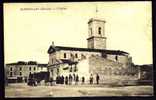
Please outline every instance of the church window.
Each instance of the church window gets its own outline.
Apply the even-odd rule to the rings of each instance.
[[[74,72],[78,71],[77,66],[75,64],[74,71]]]
[[[81,58],[83,58],[83,56],[85,55],[81,54]]]
[[[98,28],[98,33],[101,34],[101,27]]]
[[[107,58],[107,54],[106,53],[102,53],[102,57],[105,58]]]
[[[22,68],[22,67],[20,67],[19,69],[21,72]]]
[[[70,55],[72,60],[74,60],[74,55],[71,53]]]
[[[73,55],[73,54],[71,53],[70,55],[72,59]]]
[[[30,72],[31,71],[31,67],[29,67]]]
[[[76,52],[75,57],[78,58],[78,54]]]
[[[34,72],[36,69],[36,67],[34,67]]]
[[[22,76],[22,72],[20,72],[20,76]]]
[[[64,53],[64,58],[66,58],[66,53]]]
[[[115,58],[117,62],[118,60],[118,56],[116,54]]]
[[[12,67],[11,66],[10,71],[12,71]]]
[[[72,66],[70,69],[70,72],[72,72]]]

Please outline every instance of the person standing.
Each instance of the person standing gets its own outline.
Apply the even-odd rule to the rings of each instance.
[[[73,74],[73,79],[75,82],[75,74]]]
[[[82,78],[82,84],[84,84],[85,80],[84,75]]]
[[[52,87],[53,83],[53,77],[51,77],[50,80],[50,84]]]
[[[71,85],[72,81],[72,76],[73,75],[69,74],[69,85]]]
[[[37,79],[37,85],[40,85],[40,81],[41,80]]]
[[[80,76],[76,75],[76,83],[75,84],[77,85],[79,81],[79,77]]]
[[[93,84],[93,75],[91,73],[90,80],[90,84]]]
[[[61,76],[59,74],[58,79],[58,84],[61,84]]]
[[[65,83],[67,86],[68,82],[68,76],[66,76],[65,79]]]
[[[60,79],[60,83],[58,84],[62,84],[62,76],[60,76],[59,81]]]
[[[96,76],[96,81],[98,85],[99,83],[99,78],[100,80],[98,73]]]
[[[56,78],[56,84],[58,84],[58,75]]]
[[[62,74],[62,84],[64,84],[64,76]]]
[[[71,83],[72,85],[73,78],[71,74]]]

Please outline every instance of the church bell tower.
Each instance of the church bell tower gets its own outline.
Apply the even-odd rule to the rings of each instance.
[[[88,48],[95,49],[106,49],[106,42],[105,31],[104,27],[105,29],[105,21],[97,18],[91,18],[88,23],[88,39],[87,37],[88,44]]]

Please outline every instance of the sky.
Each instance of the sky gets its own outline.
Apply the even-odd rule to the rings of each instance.
[[[152,27],[151,1],[142,1],[138,2],[136,1],[134,2],[84,2],[54,3],[5,3],[4,6],[4,57],[5,63],[10,63],[20,61],[36,61],[40,63],[48,63],[48,55],[47,51],[53,40],[55,45],[60,46],[80,47],[85,48],[87,47],[88,29],[88,22],[90,18],[95,18],[95,17],[106,20],[105,29],[105,35],[107,38],[107,49],[116,50],[120,50],[128,52],[132,58],[134,64],[152,64],[153,61],[152,56]],[[96,14],[96,7],[99,10]]]

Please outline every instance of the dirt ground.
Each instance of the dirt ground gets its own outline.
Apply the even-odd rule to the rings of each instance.
[[[153,86],[133,86],[115,87],[106,86],[88,85],[64,85],[46,86],[35,86],[37,87],[30,86],[26,85],[28,84],[22,83],[15,83],[13,84],[9,84],[9,85],[5,87],[5,96],[6,98],[11,97],[74,97],[97,96],[152,96],[153,94]]]

